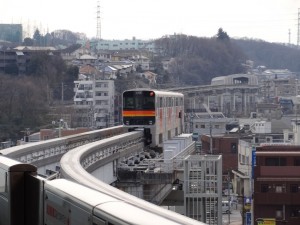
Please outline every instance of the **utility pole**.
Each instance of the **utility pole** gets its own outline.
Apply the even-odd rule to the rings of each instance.
[[[230,224],[230,218],[231,204],[230,191],[230,187],[229,189],[230,185],[230,172],[228,169],[227,182],[228,188],[227,186],[228,194],[228,224]]]
[[[289,28],[289,31],[288,36],[289,34],[288,44],[290,47],[291,43],[291,32]]]
[[[212,155],[213,154],[212,149],[212,123],[210,120],[210,154]]]
[[[64,121],[65,120],[61,119],[58,121],[59,127],[59,135],[57,136],[61,137],[62,136],[62,132]]]
[[[61,95],[61,99],[63,105],[64,102],[64,83],[62,82]]]
[[[193,117],[194,117],[193,113],[191,113],[189,118],[190,120],[190,133],[193,133]]]

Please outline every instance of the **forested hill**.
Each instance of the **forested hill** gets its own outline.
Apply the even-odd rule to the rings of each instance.
[[[179,79],[179,84],[187,85],[204,84],[210,84],[211,80],[213,77],[245,72],[245,68],[242,66],[247,59],[239,47],[230,41],[228,35],[223,38],[201,38],[193,36],[179,35],[175,35],[166,37],[156,40],[156,46],[160,49],[161,57],[172,57],[173,59],[170,66],[170,79],[174,80]]]
[[[297,46],[290,46],[272,43],[267,42],[259,40],[241,39],[232,39],[231,42],[239,46],[248,59],[253,60],[256,66],[263,65],[268,68],[277,69],[288,69],[294,72],[300,72],[300,50],[295,47]]]
[[[271,69],[288,69],[294,72],[300,72],[300,50],[283,45],[270,43],[258,40],[231,39],[225,32],[219,30],[218,36],[211,38],[201,38],[193,36],[181,35],[167,36],[155,41],[160,50],[160,57],[170,57],[174,58],[170,67],[171,71],[168,75],[170,80],[179,80],[178,85],[197,85],[209,84],[214,77],[247,72],[247,68],[244,66],[247,60],[254,61],[254,67],[263,65]]]

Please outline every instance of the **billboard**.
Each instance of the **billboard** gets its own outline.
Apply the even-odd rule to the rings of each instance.
[[[276,225],[276,221],[275,218],[259,218],[257,219],[256,220],[257,224],[260,225]]]

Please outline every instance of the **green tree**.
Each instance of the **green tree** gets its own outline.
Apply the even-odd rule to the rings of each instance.
[[[218,29],[217,38],[219,40],[229,40],[230,39],[227,33],[224,31],[222,30],[224,29],[220,28]]]
[[[79,73],[79,69],[78,66],[75,66],[71,65],[67,67],[66,76],[64,80],[66,82],[72,82],[77,79]]]
[[[39,29],[36,29],[33,36],[34,43],[36,46],[40,46],[42,41],[42,35],[40,33]]]
[[[34,40],[28,37],[26,37],[23,42],[24,45],[27,46],[33,46],[34,42]]]

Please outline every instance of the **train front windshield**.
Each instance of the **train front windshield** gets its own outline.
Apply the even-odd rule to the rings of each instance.
[[[155,122],[155,93],[152,91],[128,91],[123,93],[123,123],[126,125],[153,125]]]

